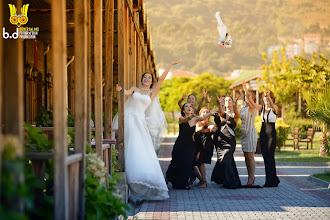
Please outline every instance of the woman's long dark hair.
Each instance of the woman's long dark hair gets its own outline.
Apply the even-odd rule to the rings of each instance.
[[[181,113],[182,117],[185,117],[185,115],[184,111],[183,111],[186,104],[187,104],[189,103],[185,103],[182,107],[181,109]]]

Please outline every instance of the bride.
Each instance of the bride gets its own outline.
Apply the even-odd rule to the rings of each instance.
[[[130,198],[133,200],[161,200],[169,198],[168,191],[162,171],[156,154],[154,145],[158,145],[156,144],[153,137],[159,135],[159,131],[163,123],[159,121],[159,117],[156,115],[163,115],[159,104],[158,95],[161,86],[172,66],[181,63],[181,60],[177,61],[175,61],[170,64],[170,65],[159,78],[158,82],[154,83],[154,78],[153,74],[147,72],[142,75],[141,80],[142,88],[132,87],[128,90],[124,89],[124,94],[129,96],[125,104],[124,120],[125,150],[125,170],[130,191]],[[117,90],[118,92],[122,90],[121,86],[117,85]]]

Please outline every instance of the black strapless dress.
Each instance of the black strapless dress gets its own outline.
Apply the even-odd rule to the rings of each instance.
[[[195,126],[190,127],[189,123],[183,123],[179,125],[180,129],[179,131],[179,135],[173,147],[172,154],[172,159],[167,171],[166,174],[168,181],[172,183],[173,188],[178,189],[184,189],[189,187],[188,180],[190,178],[193,176],[193,171],[194,157],[196,149],[196,145],[194,141],[193,136],[195,132]]]

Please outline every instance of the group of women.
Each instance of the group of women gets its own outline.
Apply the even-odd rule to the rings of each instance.
[[[257,110],[261,111],[262,123],[262,128],[260,134],[260,139],[261,149],[265,164],[266,174],[266,182],[263,187],[277,187],[280,182],[276,174],[274,155],[276,144],[276,133],[275,126],[276,116],[278,108],[274,103],[274,95],[270,90],[262,94],[264,105],[255,104],[256,100],[254,94],[248,91],[244,82],[245,93],[244,98],[245,104],[239,113],[237,106],[237,100],[240,98],[233,99],[230,95],[217,97],[217,100],[219,108],[218,112],[210,111],[208,105],[211,98],[203,91],[203,101],[207,95],[207,106],[202,108],[200,103],[198,110],[193,107],[196,102],[196,96],[192,95],[188,96],[188,102],[181,107],[181,116],[179,120],[180,128],[179,136],[173,148],[172,156],[172,160],[166,173],[166,180],[172,183],[173,188],[180,189],[190,189],[189,185],[195,176],[201,181],[196,186],[202,188],[207,187],[205,163],[210,164],[213,153],[214,146],[216,147],[217,155],[217,161],[212,173],[211,180],[218,184],[223,184],[223,187],[233,189],[243,187],[254,187],[255,177],[254,175],[256,163],[254,157],[256,151],[258,135],[254,125],[255,118],[257,114]],[[248,180],[246,184],[242,186],[233,156],[236,148],[235,128],[240,118],[242,122],[241,131],[241,142],[248,173]],[[209,121],[210,116],[214,116],[215,124]],[[179,105],[183,102],[181,98]]]
[[[174,189],[190,189],[196,177],[201,181],[193,186],[203,188],[207,187],[206,171],[205,164],[210,164],[214,148],[216,147],[218,159],[212,173],[211,180],[228,188],[237,188],[242,187],[237,170],[233,155],[236,147],[236,140],[234,130],[240,118],[242,120],[241,141],[248,173],[248,180],[246,186],[253,187],[254,181],[255,164],[254,155],[257,143],[257,134],[254,124],[257,110],[261,111],[262,127],[260,134],[260,139],[262,154],[265,162],[266,180],[264,187],[276,187],[280,182],[276,175],[274,155],[276,143],[276,134],[275,125],[277,110],[273,93],[269,91],[263,93],[264,106],[256,104],[254,95],[245,88],[245,104],[240,112],[237,109],[237,100],[228,95],[217,97],[219,110],[209,110],[210,96],[203,89],[203,97],[198,108],[195,108],[196,96],[192,94],[188,96],[185,93],[178,103],[181,108],[181,116],[179,120],[180,131],[172,152],[172,159],[164,178],[157,157],[153,140],[155,135],[160,135],[160,128],[164,127],[163,122],[158,123],[159,119],[164,117],[159,105],[158,95],[161,85],[172,66],[181,63],[180,60],[172,62],[156,82],[152,73],[143,73],[141,80],[141,87],[133,87],[128,90],[124,89],[124,94],[130,97],[125,104],[125,131],[125,169],[130,190],[130,199],[135,200],[161,200],[169,197],[167,185],[169,181]],[[202,107],[204,99],[208,99],[206,107]],[[117,84],[117,92],[123,91],[121,87]],[[215,123],[209,120],[213,115]],[[187,103],[181,104],[187,98]]]

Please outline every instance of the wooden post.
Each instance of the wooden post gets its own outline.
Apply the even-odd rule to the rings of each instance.
[[[0,68],[0,107],[1,105],[0,110],[0,195],[2,195],[1,191],[1,187],[2,165],[2,153],[3,149],[2,144],[2,105],[2,97],[3,93],[2,89],[3,87],[2,82],[3,72],[3,68]],[[3,41],[1,38],[0,43],[0,66],[3,67],[3,53],[4,55],[3,46]],[[0,27],[3,27],[3,16],[2,17],[3,13],[3,4],[0,4],[0,22]]]
[[[130,81],[129,70],[129,33],[129,23],[128,8],[126,7],[124,7],[124,54],[125,60],[124,64],[125,68],[124,74],[125,80],[124,79],[125,85],[124,89],[129,89],[130,84],[129,79]],[[125,101],[127,98],[128,97],[125,97]],[[124,4],[125,6],[125,3]]]
[[[66,11],[66,0],[53,0],[51,5],[52,9],[51,17],[52,51],[52,63],[54,83],[54,111],[53,109],[54,117],[54,180],[55,190],[54,195],[55,199],[54,204],[54,220],[65,220],[69,218],[69,205],[68,200],[69,196],[68,181],[68,171],[66,162],[67,156],[67,130],[66,89],[66,85],[67,69],[66,65],[67,61],[67,44]]]
[[[17,26],[12,25],[9,21],[9,11],[8,4],[14,4],[19,10],[22,6],[22,1],[18,0],[1,2],[4,12],[0,15],[3,20],[3,26],[0,27],[5,29],[9,36],[6,40],[2,37],[2,54],[3,52],[2,62],[3,62],[1,67],[3,72],[1,88],[2,90],[2,101],[3,105],[0,106],[2,109],[2,123],[0,129],[5,135],[13,135],[18,139],[19,143],[16,150],[16,157],[18,158],[22,157],[24,152],[23,143],[24,137],[23,133],[24,111],[24,94],[23,89],[24,85],[23,81],[24,77],[23,72],[23,41],[20,39],[12,39],[8,38],[16,31]],[[24,209],[24,202],[21,198],[17,196],[14,203],[8,207],[19,213],[23,213]],[[17,175],[13,173],[14,184],[17,185],[21,184],[24,180],[23,169]]]
[[[124,47],[125,41],[124,36],[125,28],[125,23],[124,19],[125,13],[124,0],[118,0],[117,6],[118,10],[117,12],[118,18],[118,30],[117,34],[118,38],[118,84],[124,87],[125,83],[125,71],[127,71],[125,65],[125,45]],[[124,96],[124,92],[123,90],[118,93],[118,135],[117,146],[119,153],[118,158],[118,162],[121,168],[121,171],[124,171],[125,167],[123,166],[125,165],[124,156],[125,149],[124,142],[124,102],[125,98]]]
[[[102,159],[102,146],[103,142],[102,137],[102,129],[103,125],[102,120],[102,82],[102,32],[103,34],[102,27],[102,19],[103,21],[102,12],[102,0],[95,0],[94,3],[94,60],[95,80],[95,84],[94,88],[95,94],[95,132],[96,148],[96,152]]]
[[[75,153],[82,153],[82,160],[80,160],[79,165],[79,179],[78,193],[79,197],[79,219],[84,219],[85,217],[85,161],[87,133],[87,83],[88,61],[88,46],[87,42],[88,38],[88,15],[87,0],[75,0],[74,3],[75,35],[74,36],[74,49],[75,63],[78,65],[74,65],[75,69],[75,90],[74,88],[75,96],[74,94],[75,102],[75,141],[74,139],[75,147]]]
[[[1,87],[3,93],[3,97],[2,101],[4,105],[0,107],[2,108],[4,131],[3,129],[4,134],[10,134],[16,136],[21,144],[20,148],[23,148],[23,142],[24,138],[23,133],[24,110],[23,83],[24,76],[23,71],[23,41],[20,39],[1,39],[3,42],[3,66],[1,67],[3,70],[3,84]],[[9,12],[8,4],[14,4],[17,8],[21,8],[21,1],[4,1],[3,4],[7,7],[2,13],[4,24],[5,30],[11,35],[15,31],[17,27],[7,22],[9,17],[10,17]]]
[[[87,126],[86,133],[87,131],[86,140],[89,145],[90,145],[91,141],[91,115],[92,111],[91,96],[91,75],[92,69],[91,64],[92,60],[91,59],[92,55],[91,44],[91,11],[90,13],[91,0],[87,0],[87,20],[88,28],[87,33],[88,31],[87,40],[87,52],[88,56],[87,69]]]
[[[139,12],[135,12],[134,15],[134,19],[136,22],[137,26],[136,35],[135,33],[136,47],[136,86],[139,86],[140,84],[140,78],[142,74],[141,65],[141,52],[140,39],[140,35],[139,18]]]
[[[132,52],[132,60],[131,65],[132,83],[133,86],[139,86],[139,84],[137,84],[137,77],[136,60],[137,52],[136,47],[137,49],[137,43],[135,27],[134,22],[135,24],[134,16],[132,16],[133,21],[132,25],[131,36],[132,46],[131,44]]]
[[[105,138],[110,139],[112,134],[111,132],[112,126],[113,99],[113,49],[114,17],[114,0],[105,0],[105,33],[106,37],[105,44],[106,51],[105,52],[106,56],[105,57],[105,107],[104,115],[105,119],[104,125],[105,123]]]
[[[128,59],[128,70],[129,82],[129,86],[128,88],[132,87],[133,85],[135,86],[134,82],[135,80],[135,76],[133,70],[133,50],[134,46],[133,39],[133,32],[134,34],[133,25],[133,18],[130,14],[129,16],[128,23]]]

